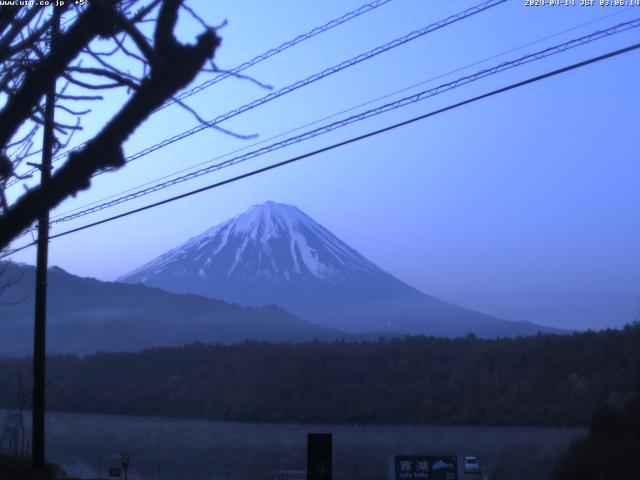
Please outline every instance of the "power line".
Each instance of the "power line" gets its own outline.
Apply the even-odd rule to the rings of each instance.
[[[601,21],[608,18],[622,14],[634,8],[628,7],[574,26],[507,50],[473,62],[422,81],[349,108],[343,110],[261,140],[226,153],[209,160],[204,161],[152,180],[88,203],[68,210],[54,216],[53,219],[64,217],[72,213],[106,201],[110,199],[133,191],[198,167],[209,164],[215,161],[249,149],[322,122],[350,112],[423,85],[448,76],[513,52],[521,50],[527,47]]]
[[[52,220],[51,224],[66,222],[164,189],[263,155],[288,146],[305,141],[357,122],[400,108],[404,107],[498,73],[548,57],[631,29],[640,27],[640,18],[624,23],[536,52],[526,55],[514,60],[504,62],[493,67],[478,72],[398,100],[303,133],[219,163],[152,186],[76,212],[60,216]]]
[[[404,36],[391,41],[327,69],[291,84],[281,89],[228,112],[157,143],[126,157],[126,163],[130,163],[151,153],[202,131],[283,96],[369,59],[424,36],[435,31],[506,2],[508,0],[489,0],[458,13],[414,31]],[[80,145],[74,149],[69,150],[60,155],[64,156],[84,146]],[[99,175],[103,172],[97,172],[94,176]]]
[[[317,35],[325,32],[350,20],[390,2],[392,0],[378,0],[362,6],[324,24],[281,44],[277,47],[271,49],[237,66],[178,95],[157,109],[157,111],[186,98],[187,98],[209,87],[241,72],[263,61],[296,45]]]
[[[327,69],[291,84],[283,88],[219,116],[205,123],[198,125],[146,148],[125,158],[127,163],[131,162],[176,142],[219,124],[234,117],[313,83],[369,59],[452,24],[506,2],[506,0],[489,0],[480,4],[414,31],[404,36],[391,41]]]
[[[288,165],[313,156],[400,128],[454,109],[509,91],[552,77],[639,49],[640,42],[626,47],[536,76],[509,85],[427,113],[362,135],[358,136],[258,169],[181,194],[116,215],[50,236],[49,240],[61,237],[87,229],[166,204],[200,193],[242,180],[256,175]],[[15,249],[10,253],[0,256],[1,259],[35,244],[31,243]]]
[[[280,45],[265,52],[227,71],[221,73],[212,79],[206,81],[174,97],[155,110],[155,113],[175,103],[191,96],[203,90],[232,76],[236,76],[241,72],[255,65],[300,43],[332,29],[364,14],[393,1],[394,0],[377,0],[372,2],[365,4],[354,10],[350,11],[345,14],[294,38],[285,42]],[[53,158],[54,162],[66,157],[70,153],[86,146],[86,142],[73,148],[60,153]],[[24,174],[29,176],[36,171],[36,169],[31,169]],[[7,188],[18,182],[20,180],[15,180],[8,183]],[[75,19],[78,15],[65,21],[63,25]],[[34,151],[32,154],[39,153]]]

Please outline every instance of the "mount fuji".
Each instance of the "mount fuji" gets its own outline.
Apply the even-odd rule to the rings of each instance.
[[[524,335],[553,330],[531,323],[502,320],[438,300],[415,289],[374,264],[296,207],[272,202],[251,207],[243,213],[214,227],[120,278],[119,282],[140,283],[176,293],[190,293],[250,306],[277,305],[318,325],[350,332],[388,332],[445,336],[461,336],[470,332],[483,337]]]

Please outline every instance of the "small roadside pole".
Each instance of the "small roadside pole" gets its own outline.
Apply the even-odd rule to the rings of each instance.
[[[108,473],[109,477],[115,477],[119,478],[121,475],[121,469],[117,467],[111,467],[108,469]]]
[[[128,475],[129,457],[129,453],[124,452],[126,453],[122,453],[121,458],[121,464],[122,468],[124,471],[124,476],[125,480],[128,480]]]
[[[309,433],[307,440],[307,480],[332,480],[332,433]]]
[[[45,366],[46,344],[46,300],[49,232],[49,213],[47,209],[39,218],[38,225],[37,258],[35,296],[33,369],[32,443],[32,467],[34,480],[43,480],[45,476],[45,427],[44,423],[45,401]],[[55,79],[46,94],[45,105],[42,156],[42,163],[33,165],[40,169],[41,175],[41,185],[46,185],[51,175],[51,166],[54,141],[54,119],[56,84]],[[49,47],[52,51],[58,34],[60,17],[56,7],[53,8]]]

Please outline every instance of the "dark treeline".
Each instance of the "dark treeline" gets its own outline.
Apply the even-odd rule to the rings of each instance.
[[[24,458],[9,457],[0,455],[0,480],[32,480],[34,477],[32,465],[30,459]],[[45,467],[47,478],[70,478],[57,476],[61,473],[65,473],[57,466],[52,464],[47,464]]]
[[[138,353],[101,353],[85,357],[69,355],[48,357],[48,410],[192,417],[238,421],[283,422],[473,424],[515,425],[588,424],[597,407],[636,398],[640,390],[640,324],[622,329],[566,335],[542,335],[513,339],[480,340],[472,336],[455,339],[415,337],[366,343],[332,343],[278,344],[249,342],[229,346],[192,344],[181,347],[151,349]],[[0,361],[0,382],[20,368],[29,379],[30,359],[6,359]],[[5,382],[0,384],[0,406],[15,404],[15,389]]]

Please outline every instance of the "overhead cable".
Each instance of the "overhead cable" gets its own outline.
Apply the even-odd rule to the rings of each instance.
[[[304,129],[339,116],[407,91],[472,67],[539,43],[611,17],[619,15],[633,8],[628,7],[571,27],[510,49],[473,62],[403,88],[315,120],[234,150],[217,156],[212,159],[200,162],[196,164],[145,182],[122,191],[114,193],[102,198],[57,214],[52,218],[59,218],[75,212],[106,201],[160,181],[205,165],[209,165],[215,161],[266,143],[275,140],[284,136]]]
[[[509,85],[430,112],[365,134],[358,136],[261,168],[230,178],[178,195],[97,221],[50,236],[50,239],[58,238],[87,229],[138,213],[210,190],[267,172],[299,161],[329,151],[382,134],[417,122],[467,105],[512,90],[592,64],[639,49],[640,42],[626,47],[536,76]],[[12,250],[10,253],[0,256],[1,259],[34,245],[34,242]]]
[[[416,103],[492,75],[542,59],[631,29],[640,27],[640,18],[623,23],[540,51],[523,56],[517,59],[501,63],[491,68],[484,69],[478,72],[398,100],[343,119],[246,153],[227,160],[151,186],[106,202],[52,219],[51,224],[66,222],[158,191],[237,164],[289,146],[293,145],[384,113]]]
[[[206,122],[201,123],[185,131],[167,138],[129,156],[125,160],[129,163],[170,145],[246,112],[341,71],[414,40],[459,21],[485,11],[491,8],[506,2],[508,0],[489,0],[429,25],[363,53],[287,86],[226,113],[220,115]],[[81,145],[54,157],[60,159],[85,146]],[[102,173],[98,172],[96,176]]]
[[[394,0],[376,0],[344,14],[340,17],[333,19],[326,23],[281,44],[229,70],[223,72],[215,77],[200,84],[174,97],[166,102],[156,110],[156,112],[161,110],[168,106],[191,96],[222,81],[227,78],[234,76],[251,67],[302,42],[334,28],[390,2]],[[66,158],[71,151],[76,151],[86,146],[86,142],[53,156],[53,161],[56,162],[63,158]],[[30,175],[38,170],[34,168],[25,173],[25,175]],[[20,180],[15,179],[7,184],[8,188]],[[72,18],[64,23],[68,23]]]

